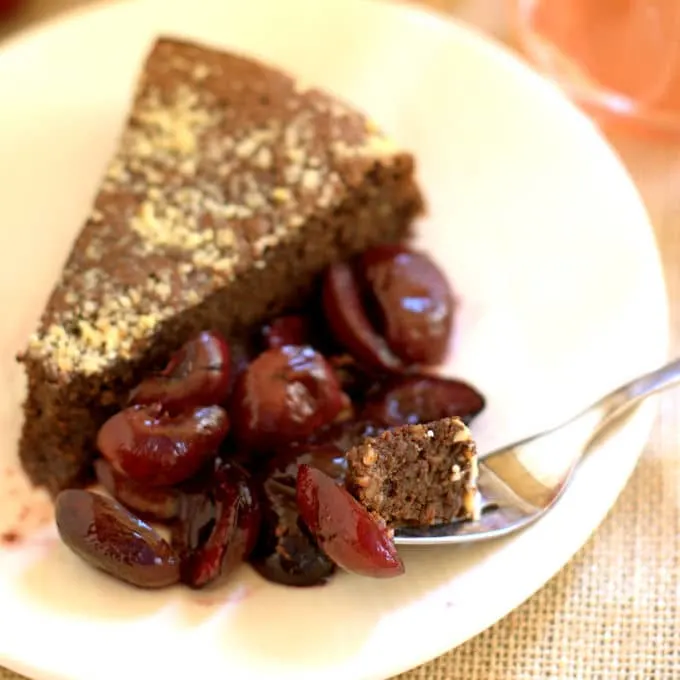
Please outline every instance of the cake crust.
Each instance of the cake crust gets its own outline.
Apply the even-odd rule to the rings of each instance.
[[[76,241],[35,333],[19,358],[27,370],[28,388],[20,456],[31,480],[54,491],[86,481],[98,426],[123,403],[141,372],[158,369],[172,352],[197,331],[211,328],[230,335],[307,300],[322,269],[376,244],[396,242],[406,237],[414,218],[423,211],[423,200],[414,179],[413,156],[396,148],[365,116],[319,90],[303,88],[294,79],[257,61],[190,43],[164,38],[155,43],[142,69],[129,116],[86,223]]]

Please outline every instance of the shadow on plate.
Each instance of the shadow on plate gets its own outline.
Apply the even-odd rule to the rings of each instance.
[[[434,608],[449,609],[472,595],[454,585],[446,588],[447,595],[437,596],[461,570],[461,559],[468,551],[468,545],[438,549],[402,548],[407,571],[405,576],[387,580],[363,578],[340,572],[326,585],[302,590],[268,583],[251,594],[245,606],[236,608],[225,624],[222,635],[229,642],[230,654],[234,648],[250,662],[256,658],[267,668],[277,667],[291,672],[299,668],[301,658],[310,668],[336,666],[358,656],[371,642],[371,638],[382,620],[394,614],[406,613],[405,622],[408,626],[407,609],[422,600],[432,597]],[[484,556],[478,545],[475,549],[475,558]]]

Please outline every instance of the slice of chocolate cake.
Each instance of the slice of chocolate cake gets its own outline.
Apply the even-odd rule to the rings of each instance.
[[[450,522],[457,519],[470,519],[476,517],[477,479],[478,473],[476,447],[469,430],[459,418],[453,417],[425,424],[403,426],[366,439],[347,453],[348,470],[346,483],[349,491],[371,512],[383,519],[391,528],[406,525],[428,525]]]
[[[394,146],[367,118],[340,101],[316,89],[306,89],[289,76],[255,61],[186,42],[162,38],[155,44],[143,68],[131,112],[88,219],[75,244],[36,330],[21,357],[29,379],[20,456],[31,481],[55,491],[87,479],[97,428],[123,402],[140,375],[161,365],[189,336],[203,329],[216,329],[227,335],[306,299],[318,274],[327,266],[376,244],[403,240],[424,204],[414,179],[414,159]]]

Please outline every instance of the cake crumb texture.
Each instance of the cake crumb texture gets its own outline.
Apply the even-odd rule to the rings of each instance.
[[[392,527],[407,525],[429,525],[448,522],[458,519],[472,519],[477,511],[476,499],[477,495],[476,481],[478,475],[476,447],[469,430],[459,418],[446,418],[432,423],[402,426],[367,439],[347,453],[348,467],[347,486],[351,493],[371,512]]]

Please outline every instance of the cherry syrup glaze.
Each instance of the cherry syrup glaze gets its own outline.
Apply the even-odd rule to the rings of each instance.
[[[53,540],[52,535],[46,536],[42,530],[54,524],[54,500],[43,488],[35,487],[25,474],[18,460],[8,462],[5,466],[0,467],[0,493],[4,502],[0,515],[0,550],[13,548],[21,549],[27,546],[37,546],[48,549]]]
[[[361,294],[360,286],[354,271],[349,263],[338,263],[331,266],[326,273],[323,285],[323,305],[327,321],[334,335],[349,353],[368,366],[387,371],[397,371],[403,368],[403,364],[390,348],[383,337],[374,329],[367,314]]]
[[[294,587],[324,584],[338,568],[377,579],[397,576],[405,571],[385,523],[368,513],[345,489],[346,451],[364,439],[396,426],[458,416],[468,423],[486,407],[484,397],[470,383],[421,373],[418,367],[442,361],[453,323],[454,299],[443,274],[425,255],[402,246],[372,248],[352,261],[333,265],[322,275],[318,299],[322,307],[275,318],[254,332],[227,340],[213,330],[200,333],[182,346],[159,374],[148,376],[131,392],[130,404],[103,424],[96,439],[101,458],[95,461],[96,479],[115,500],[80,490],[62,492],[57,501],[57,523],[64,542],[86,561],[125,581],[144,587],[158,587],[180,581],[192,588],[203,588],[229,575],[244,560],[267,580]],[[163,522],[170,527],[171,541],[167,543],[144,520]]]

